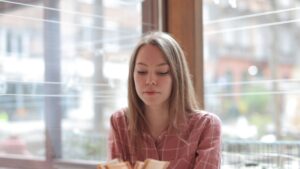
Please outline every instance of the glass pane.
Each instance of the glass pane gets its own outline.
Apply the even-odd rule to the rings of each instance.
[[[42,20],[43,16],[43,12],[41,8],[33,8],[26,6],[28,4],[15,3],[10,1],[4,2],[0,1],[0,6],[0,154],[11,155],[9,154],[34,157],[44,157],[45,150],[44,141],[44,136],[45,124],[43,120],[44,101],[44,97],[41,93],[43,92],[43,68],[43,29],[42,31],[43,24]]]
[[[63,159],[93,160],[98,161],[107,159],[107,137],[109,125],[109,118],[112,113],[127,104],[127,70],[128,61],[134,46],[142,33],[141,8],[141,1],[135,0],[80,0],[76,1],[70,0],[55,1],[51,0],[45,1],[26,1],[26,3],[11,1],[0,1],[0,145],[0,154],[17,154],[35,156],[44,158],[46,154],[45,143],[45,130],[47,129],[48,142],[53,146],[57,155]]]
[[[69,159],[92,160],[98,161],[107,159],[107,137],[109,126],[109,117],[113,112],[127,105],[127,67],[130,56],[134,46],[141,35],[141,1],[118,1],[104,0],[100,1],[86,0],[75,1],[71,0],[61,0],[60,8],[61,22],[61,66],[62,114],[62,159]]]
[[[298,46],[300,33],[299,34],[300,1],[296,0],[281,1],[277,0],[255,1],[221,0],[203,0],[204,28],[204,50],[205,90],[206,108],[210,111],[218,113],[223,122],[223,136],[225,144],[224,149],[226,151],[230,150],[230,145],[232,149],[240,150],[239,158],[246,154],[257,153],[271,153],[281,159],[274,162],[270,156],[264,158],[270,160],[266,163],[272,163],[274,168],[299,168],[299,160],[292,159],[288,159],[278,154],[289,154],[291,158],[300,156],[299,152],[291,151],[291,147],[296,148],[298,144],[294,143],[300,139],[300,116],[299,112],[300,102],[300,71],[299,67],[300,63],[299,50]],[[263,157],[256,156],[256,164],[261,164]],[[230,144],[225,141],[232,141],[237,140],[241,141]],[[288,143],[281,141],[292,141]],[[262,143],[271,143],[266,145]]]

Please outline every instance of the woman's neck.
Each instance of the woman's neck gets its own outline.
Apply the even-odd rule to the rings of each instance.
[[[169,121],[169,116],[168,109],[166,108],[151,107],[147,107],[146,110],[146,117],[148,121],[150,132],[153,137],[156,138],[164,131],[167,129]]]

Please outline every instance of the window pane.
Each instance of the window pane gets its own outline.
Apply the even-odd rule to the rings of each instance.
[[[8,1],[9,2],[0,2],[0,154],[10,154],[34,157],[44,157],[45,150],[44,137],[45,124],[43,120],[44,99],[43,92],[43,55],[42,51],[43,45],[42,19],[43,17],[41,8],[26,7],[27,4],[20,4]]]
[[[295,0],[283,1],[272,0],[264,1],[244,1],[230,0],[226,1],[212,0],[206,0],[203,2],[204,12],[204,48],[205,90],[206,108],[210,111],[218,113],[223,122],[223,136],[225,141],[232,140],[253,141],[259,141],[255,143],[281,143],[282,140],[295,141],[299,140],[300,132],[300,116],[299,112],[300,102],[300,59],[298,55],[300,51],[298,47],[299,41],[299,10],[300,2]],[[262,145],[255,145],[257,155],[263,151],[268,151],[277,155],[283,153],[289,154],[293,157],[299,157],[299,153],[291,152],[289,148],[283,148],[280,153],[278,147],[258,147]],[[281,168],[288,168],[285,160],[281,167],[275,166]],[[248,146],[248,155],[252,152]]]
[[[61,29],[62,34],[61,39],[62,50],[61,54],[62,84],[62,93],[67,97],[62,97],[63,118],[62,125],[63,129],[62,133],[63,139],[63,159],[107,160],[107,137],[109,126],[109,118],[112,113],[122,107],[126,106],[127,100],[127,64],[133,48],[141,34],[141,3],[137,1],[113,1],[109,0],[99,1],[85,1],[83,0],[75,2],[70,0],[65,0],[61,2],[61,20],[62,24]],[[79,13],[69,13],[65,11],[71,11]]]
[[[46,154],[45,142],[47,137],[56,154],[63,159],[73,159],[101,161],[107,159],[107,139],[110,115],[127,104],[127,70],[128,61],[134,46],[142,33],[141,10],[141,1],[135,0],[104,0],[100,1],[92,0],[63,0],[57,1],[46,0],[42,1],[26,1],[26,3],[10,1],[0,1],[0,109],[0,153],[11,154],[25,154],[44,158]]]

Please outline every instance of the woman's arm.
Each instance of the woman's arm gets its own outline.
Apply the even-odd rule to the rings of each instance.
[[[118,128],[117,120],[115,118],[113,114],[110,119],[110,128],[108,140],[109,150],[109,157],[110,161],[112,159],[118,158],[123,159],[122,156],[122,142],[118,133],[119,133]]]
[[[196,153],[197,153],[196,161],[195,162],[194,169],[219,169],[221,165],[221,121],[216,115],[210,114],[209,116],[209,120],[208,120],[204,130],[200,137],[200,139]]]

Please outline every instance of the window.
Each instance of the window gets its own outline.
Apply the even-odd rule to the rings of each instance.
[[[44,162],[52,159],[61,161],[84,160],[93,164],[107,159],[107,137],[109,125],[109,117],[116,110],[126,106],[127,64],[133,48],[142,33],[142,1],[103,0],[105,1],[83,0],[79,1],[67,0],[54,1],[50,0],[34,1],[0,1],[0,8],[0,88],[0,167],[20,168],[27,163],[23,158],[32,160],[35,168],[46,168]],[[14,163],[8,159],[16,160],[22,158],[20,163]],[[13,141],[16,145],[10,146]],[[62,164],[57,161],[55,165]],[[9,159],[4,158],[9,155]],[[16,154],[18,158],[14,158]]]
[[[300,73],[299,69],[300,61],[298,56],[299,48],[292,46],[299,43],[299,10],[300,2],[295,0],[285,1],[250,1],[228,0],[219,1],[215,0],[204,0],[203,4],[204,12],[204,27],[204,45],[210,50],[203,52],[206,54],[204,63],[206,109],[218,113],[223,120],[224,156],[224,164],[233,167],[236,163],[240,166],[248,166],[247,162],[238,161],[234,164],[234,156],[253,162],[255,166],[277,168],[299,168],[299,160],[291,159],[299,157],[299,152],[291,152],[291,149],[299,149],[299,139],[300,133],[298,112],[300,104]],[[292,158],[287,158],[279,154],[288,154]],[[231,72],[230,79],[227,74],[228,68]],[[274,155],[282,161],[274,160]],[[263,159],[271,160],[266,163]],[[214,45],[217,40],[218,45]],[[230,90],[221,90],[225,88]]]

